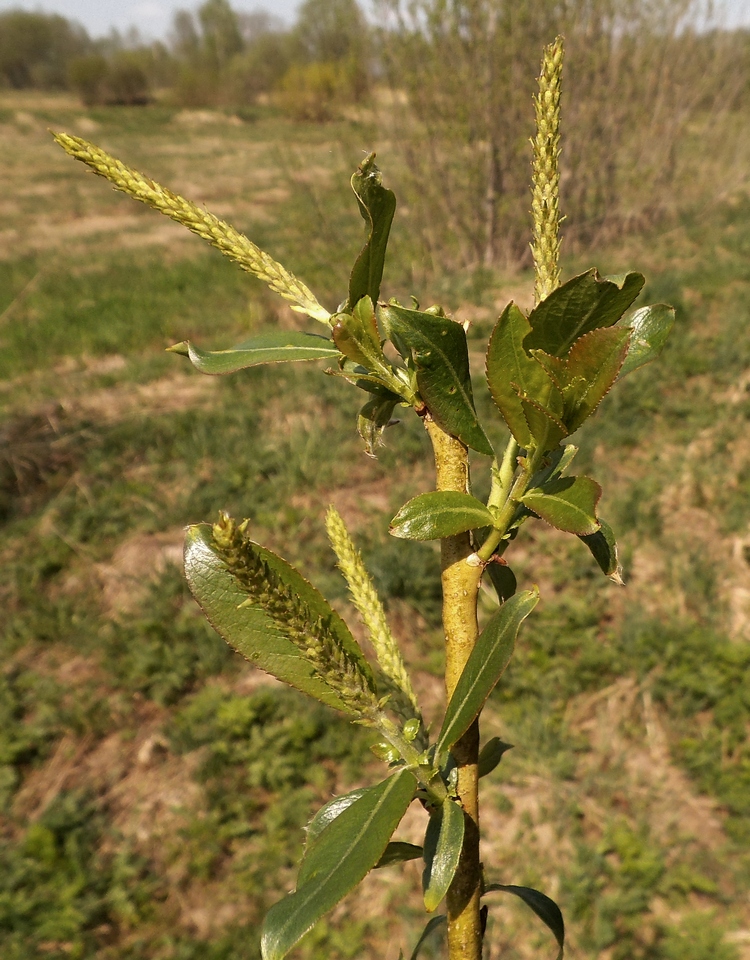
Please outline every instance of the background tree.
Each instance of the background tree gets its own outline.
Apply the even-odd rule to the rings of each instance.
[[[67,83],[67,63],[73,57],[81,55],[91,49],[91,42],[84,28],[58,15],[13,10],[0,15],[0,84],[19,89],[29,87],[51,87],[64,88]]]
[[[575,235],[568,231],[569,242],[595,240],[620,232],[634,222],[647,223],[671,210],[670,195],[687,158],[679,149],[690,122],[704,122],[709,138],[712,123],[736,106],[744,72],[725,73],[718,65],[733,60],[728,50],[739,41],[728,31],[707,32],[690,26],[706,22],[707,6],[700,0],[655,0],[654,4],[625,0],[569,0],[561,5],[545,0],[452,0],[379,0],[383,61],[394,91],[408,98],[403,110],[391,109],[384,116],[405,154],[413,193],[429,191],[431,201],[418,207],[427,212],[421,227],[425,244],[438,263],[451,259],[465,266],[527,263],[528,251],[523,232],[528,203],[523,186],[527,173],[522,115],[531,94],[528,78],[534,73],[530,53],[549,32],[564,31],[570,55],[568,137],[562,160],[562,190],[569,218],[577,225]],[[434,243],[446,224],[453,244]],[[440,174],[427,177],[427,168]]]

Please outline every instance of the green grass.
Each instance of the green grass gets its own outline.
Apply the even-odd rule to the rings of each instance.
[[[354,429],[359,395],[315,364],[259,368],[210,385],[164,347],[185,337],[215,348],[290,318],[262,286],[200,246],[118,246],[116,232],[48,250],[20,247],[0,267],[0,340],[0,521],[2,532],[0,651],[0,953],[15,960],[62,956],[111,960],[220,960],[256,958],[262,912],[291,885],[306,818],[333,792],[378,776],[367,760],[368,736],[290,691],[253,685],[253,674],[203,622],[173,564],[123,583],[136,601],[120,610],[98,586],[122,548],[213,517],[220,507],[251,520],[254,536],[281,552],[344,610],[345,590],[326,542],[322,517],[329,502],[344,503],[354,518],[356,539],[427,690],[436,688],[441,665],[439,559],[433,546],[398,542],[386,535],[390,512],[430,483],[423,426],[405,411],[376,462],[365,459]],[[629,587],[622,593],[602,577],[583,545],[530,528],[508,554],[522,585],[539,580],[544,600],[524,629],[516,656],[489,706],[488,728],[515,744],[489,785],[487,824],[517,823],[517,841],[504,847],[497,880],[558,886],[576,956],[658,960],[735,960],[739,953],[724,933],[748,926],[750,777],[750,660],[744,639],[732,636],[727,583],[743,583],[734,541],[750,534],[750,399],[735,390],[749,364],[750,202],[741,196],[706,214],[688,213],[667,232],[633,239],[633,251],[605,250],[598,264],[604,272],[632,266],[649,274],[644,301],[667,300],[678,306],[677,332],[658,364],[637,373],[606,398],[599,415],[581,433],[576,467],[604,484],[603,511],[618,533]],[[242,170],[234,222],[307,281],[331,308],[340,298],[363,229],[345,181],[371,131],[355,123],[308,129],[265,115],[248,124],[189,128],[162,107],[141,111],[96,111],[97,139],[169,185],[194,174],[207,206],[227,204]],[[118,762],[131,764],[145,730],[159,733],[162,751],[144,776],[177,777],[197,791],[157,843],[124,832],[135,799],[118,808],[114,769],[76,772],[28,818],[20,791],[44,777],[63,738],[90,751],[116,740]],[[630,755],[648,750],[642,696],[647,692],[665,736],[666,759],[692,797],[712,799],[722,834],[714,844],[659,822],[660,785],[651,796],[631,784]],[[392,886],[387,930],[351,909],[318,927],[299,950],[308,959],[389,956],[417,941],[418,896]],[[387,294],[494,310],[498,286],[518,279],[490,272],[432,278],[403,216],[396,223]],[[111,213],[121,200],[63,156],[26,144],[59,219]],[[616,744],[609,755],[578,714],[629,682],[637,697],[615,724]],[[529,915],[498,904],[492,915],[508,957],[526,957],[522,944],[551,949]],[[208,897],[222,917],[201,933],[185,917]],[[270,183],[287,190],[259,215],[253,204]],[[57,128],[76,121],[46,108],[38,116]],[[478,369],[475,387],[481,412],[493,412]],[[473,350],[490,323],[482,319],[471,331]],[[143,210],[133,234],[159,222]],[[22,214],[35,217],[39,198],[26,197]],[[569,272],[591,264],[571,257]]]

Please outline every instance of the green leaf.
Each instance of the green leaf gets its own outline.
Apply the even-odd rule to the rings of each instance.
[[[643,276],[634,272],[617,278],[602,278],[594,268],[571,279],[559,287],[533,309],[528,319],[532,330],[523,343],[526,350],[540,349],[553,356],[562,357],[566,355],[576,340],[594,329],[611,326],[617,322],[636,299],[645,282]]]
[[[522,448],[527,449],[531,442],[531,435],[520,397],[519,392],[546,406],[552,385],[550,379],[538,361],[528,354],[523,344],[531,329],[529,321],[512,301],[505,308],[494,329],[489,342],[486,363],[486,375],[491,394],[514,437]]]
[[[396,393],[411,402],[413,398],[406,384],[399,380],[392,366],[384,355],[373,304],[369,297],[364,297],[355,306],[352,313],[340,313],[335,315],[332,332],[334,343],[347,360],[360,367],[373,378],[376,385]]]
[[[675,309],[665,304],[657,304],[639,309],[631,317],[627,326],[632,332],[628,352],[620,373],[622,377],[659,356],[673,327],[675,320]]]
[[[405,504],[391,521],[389,532],[394,536],[403,539],[427,541],[452,536],[465,531],[488,526],[494,524],[494,517],[483,503],[469,494],[447,491],[437,491],[417,496]]]
[[[204,351],[187,341],[171,346],[168,351],[188,357],[200,372],[212,375],[228,374],[259,364],[294,361],[305,361],[338,357],[341,353],[332,341],[324,336],[298,331],[271,331],[259,335],[232,348],[218,351]]]
[[[378,301],[389,234],[396,207],[396,194],[382,186],[382,175],[375,162],[375,154],[371,153],[360,165],[350,181],[357,199],[360,211],[368,230],[368,238],[355,263],[350,277],[348,306],[350,310],[362,297],[369,296],[374,303]]]
[[[460,805],[448,797],[430,817],[425,836],[424,851],[425,868],[422,879],[425,909],[429,912],[433,912],[445,896],[456,872],[462,849],[465,825],[464,812]]]
[[[377,786],[370,788],[332,821],[309,851],[301,866],[296,891],[274,905],[267,915],[263,926],[261,948],[264,960],[281,960],[314,925],[349,893],[380,860],[394,831],[413,799],[417,783],[412,773],[403,768]]]
[[[360,788],[334,798],[321,807],[313,817],[305,828],[306,838],[305,845],[306,849],[310,848],[317,840],[325,829],[342,813],[366,792],[367,788]]]
[[[531,488],[543,486],[547,482],[563,474],[574,458],[579,449],[571,443],[558,448],[547,456],[544,462],[542,469],[533,475],[530,484]]]
[[[457,741],[468,728],[481,710],[487,698],[507,666],[514,648],[516,636],[521,624],[538,603],[539,593],[537,588],[516,595],[506,602],[491,618],[480,635],[469,657],[449,703],[437,744],[437,752],[441,753]]]
[[[493,737],[483,746],[480,752],[478,762],[478,776],[481,778],[488,775],[494,771],[507,751],[513,748],[513,745],[504,742],[497,737]]]
[[[335,798],[325,804],[315,815],[306,827],[305,857],[329,825],[356,801],[366,794],[370,790],[378,788],[360,788]],[[420,858],[423,854],[423,848],[418,845],[400,841],[393,841],[388,843],[385,851],[375,866],[377,868]]]
[[[411,955],[410,960],[418,960],[421,949],[430,935],[443,924],[447,922],[447,917],[444,915],[439,915],[430,919],[423,931]]]
[[[388,338],[402,350],[411,350],[416,371],[419,393],[433,418],[443,430],[456,436],[468,446],[488,456],[494,456],[492,446],[479,422],[475,409],[470,374],[467,342],[463,326],[450,319],[390,304],[380,306],[379,314]]]
[[[375,866],[376,869],[392,865],[398,863],[405,862],[417,859],[423,857],[423,849],[421,846],[401,841],[392,841],[388,843],[385,851]]]
[[[564,921],[561,911],[555,902],[544,894],[532,888],[522,886],[498,884],[491,884],[486,888],[485,893],[500,891],[511,893],[523,900],[546,925],[554,935],[559,947],[559,951],[556,960],[562,960],[564,952],[565,930]]]
[[[245,605],[252,599],[217,554],[210,525],[202,524],[189,527],[186,536],[184,557],[186,578],[193,595],[213,627],[232,647],[261,669],[331,707],[346,712],[351,710],[337,692],[330,687],[278,624],[259,605]],[[247,549],[262,560],[281,582],[298,596],[309,612],[309,619],[323,619],[352,660],[358,663],[363,674],[374,682],[371,670],[345,623],[318,591],[284,560],[261,546],[248,541]]]
[[[619,585],[623,585],[622,568],[619,562],[617,545],[614,533],[608,523],[600,519],[600,530],[592,534],[579,537],[588,548],[605,575]]]
[[[485,571],[489,577],[497,593],[499,602],[503,603],[515,594],[517,587],[517,581],[515,575],[509,566],[492,561],[485,567]]]
[[[575,341],[566,359],[549,356],[542,351],[534,351],[534,355],[555,381],[562,393],[563,399],[563,411],[562,420],[568,432],[573,433],[591,415],[612,386],[620,371],[627,353],[631,331],[626,328],[598,328]]]
[[[549,524],[561,530],[580,535],[588,535],[598,532],[600,525],[596,517],[596,508],[601,495],[601,487],[594,481],[586,477],[562,477],[548,482],[543,486],[529,490],[521,499],[522,503]]]
[[[528,397],[522,396],[521,401],[523,412],[529,426],[534,445],[546,452],[554,449],[569,433],[557,414]],[[559,400],[560,415],[562,415],[562,399],[559,392],[554,386],[550,394],[550,399]]]

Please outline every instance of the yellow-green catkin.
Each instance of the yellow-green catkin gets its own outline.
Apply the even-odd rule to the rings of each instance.
[[[270,288],[289,302],[292,309],[325,323],[329,323],[330,315],[305,285],[246,237],[230,225],[189,201],[165,188],[83,139],[59,132],[53,136],[58,144],[70,155],[86,164],[97,174],[105,178],[117,189],[163,213],[206,240],[243,269],[267,283]]]
[[[331,544],[338,560],[338,565],[348,585],[351,597],[370,635],[370,640],[381,670],[391,689],[391,707],[404,718],[420,716],[416,697],[397,643],[391,632],[387,622],[384,609],[359,552],[350,537],[343,520],[334,507],[330,505],[326,518],[326,527]]]
[[[559,213],[560,99],[564,49],[562,37],[557,37],[544,51],[538,85],[539,93],[534,98],[536,121],[536,135],[533,140],[532,189],[532,206],[533,240],[531,245],[535,268],[535,299],[538,304],[557,287],[560,281],[559,258],[561,242],[559,235]]]
[[[305,658],[312,663],[321,679],[337,693],[355,716],[369,718],[379,712],[379,699],[372,677],[365,674],[360,665],[343,646],[330,624],[330,618],[318,615],[280,578],[258,554],[256,545],[246,536],[247,520],[239,525],[223,511],[212,529],[213,541],[217,554],[248,595],[247,605],[260,607],[282,634],[294,644]]]

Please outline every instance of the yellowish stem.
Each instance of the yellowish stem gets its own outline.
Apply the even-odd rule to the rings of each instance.
[[[482,935],[480,913],[481,873],[479,850],[478,760],[479,740],[479,726],[477,720],[451,750],[458,766],[457,794],[467,817],[464,845],[456,874],[447,896],[449,960],[482,960]],[[447,698],[451,697],[478,635],[477,604],[481,567],[469,565],[466,561],[472,550],[469,533],[444,538],[441,542],[441,555],[443,602],[443,620],[446,648],[445,682]],[[468,450],[462,442],[442,430],[428,415],[425,419],[425,425],[433,446],[436,468],[436,488],[441,491],[469,492]]]

